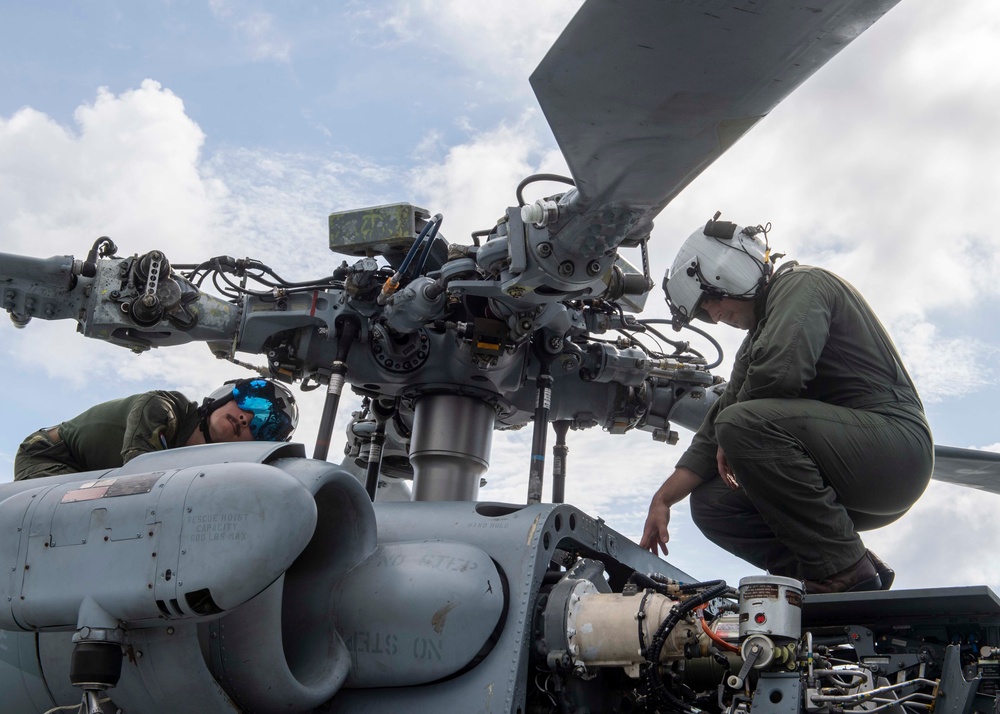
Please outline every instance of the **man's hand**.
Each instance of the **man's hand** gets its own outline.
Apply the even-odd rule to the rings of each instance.
[[[639,545],[658,556],[658,550],[662,550],[664,556],[669,553],[666,544],[669,539],[668,529],[671,504],[664,499],[661,494],[662,488],[654,496],[650,505],[642,536]]]
[[[656,555],[660,549],[665,556],[668,552],[666,544],[669,539],[668,527],[670,516],[670,507],[690,494],[703,481],[697,474],[685,468],[677,468],[653,496],[639,545]]]
[[[729,465],[724,451],[720,446],[717,451],[717,468],[720,475],[723,480],[731,489],[736,490],[741,488],[732,469]]]

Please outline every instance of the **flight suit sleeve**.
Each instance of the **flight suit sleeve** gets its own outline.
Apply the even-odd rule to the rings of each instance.
[[[689,447],[677,462],[676,467],[689,469],[707,482],[718,475],[716,460],[718,445],[715,435],[715,420],[720,412],[737,401],[737,395],[743,386],[747,370],[747,357],[751,342],[749,334],[738,350],[730,380],[722,394],[711,407],[697,432],[695,434]]]
[[[126,463],[140,454],[166,449],[167,445],[173,442],[177,432],[180,414],[179,404],[166,392],[150,392],[141,396],[132,407],[128,414],[121,455]]]
[[[779,278],[769,295],[762,323],[755,332],[749,351],[746,376],[735,397],[736,402],[767,398],[798,398],[811,380],[816,376],[818,362],[829,337],[835,297],[825,285],[823,278],[815,273],[793,273]]]

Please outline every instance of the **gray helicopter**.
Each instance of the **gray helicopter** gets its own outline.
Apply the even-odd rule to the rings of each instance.
[[[83,703],[87,712],[387,711],[627,711],[826,712],[929,709],[995,712],[1000,666],[1000,600],[986,587],[802,597],[800,586],[781,578],[749,578],[737,590],[717,581],[698,583],[577,508],[559,502],[566,429],[597,425],[615,434],[638,429],[670,442],[674,425],[695,429],[721,386],[708,360],[653,321],[636,318],[655,283],[646,258],[652,220],[686,185],[806,78],[895,4],[837,0],[820,9],[792,1],[757,11],[715,3],[587,2],[530,79],[571,170],[564,193],[507,208],[473,245],[449,244],[440,233],[441,216],[405,203],[330,215],[330,248],[349,259],[329,277],[295,285],[282,280],[263,262],[219,256],[194,265],[172,265],[167,250],[120,256],[113,241],[99,239],[84,258],[0,256],[3,306],[20,327],[35,319],[75,319],[82,334],[138,351],[199,341],[226,359],[242,353],[265,355],[271,376],[325,389],[324,419],[311,459],[298,444],[213,445],[150,454],[117,469],[0,486],[4,606],[0,610],[0,680],[6,712],[36,712]],[[534,432],[526,504],[477,502],[495,428],[531,425]],[[938,446],[937,478],[997,491],[998,459],[984,453]],[[341,396],[348,385],[366,401],[350,425],[351,453],[343,466],[326,462]],[[549,421],[555,425],[555,503],[541,503]],[[375,499],[381,482],[412,481],[412,502]],[[747,40],[721,60],[709,41],[720,29]],[[639,346],[642,335],[654,335],[669,351]],[[618,252],[631,247],[641,255],[635,266]]]

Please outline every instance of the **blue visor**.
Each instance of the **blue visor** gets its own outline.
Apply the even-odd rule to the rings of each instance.
[[[289,437],[295,426],[283,404],[284,400],[275,393],[274,386],[265,379],[242,380],[232,387],[233,400],[240,409],[254,414],[248,428],[256,441],[284,441]]]

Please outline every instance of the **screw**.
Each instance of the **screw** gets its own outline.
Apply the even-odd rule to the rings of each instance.
[[[594,276],[598,275],[601,271],[601,266],[599,262],[595,260],[590,262],[587,267],[587,271],[590,276]]]
[[[572,276],[575,270],[574,264],[570,261],[564,261],[559,265],[558,270],[559,275],[563,277],[568,277]]]
[[[537,250],[540,257],[545,258],[549,257],[552,253],[552,247],[551,243],[547,242],[543,242],[538,245]]]

